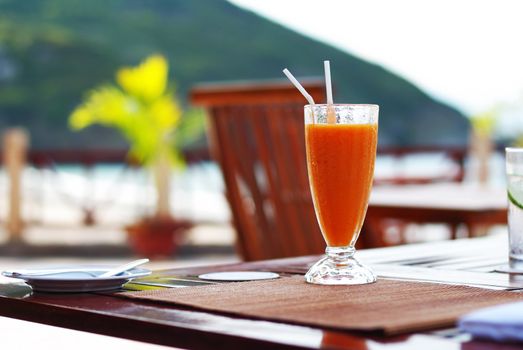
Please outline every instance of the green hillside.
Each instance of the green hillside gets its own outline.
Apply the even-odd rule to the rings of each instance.
[[[338,101],[375,103],[380,104],[380,142],[388,144],[462,144],[466,142],[467,121],[459,112],[432,99],[410,83],[378,66],[370,64],[344,52],[303,36],[222,0],[22,0],[0,0],[0,129],[9,125],[22,125],[31,130],[33,146],[41,148],[76,147],[121,147],[122,141],[106,130],[89,131],[77,135],[68,130],[66,120],[70,111],[81,99],[86,90],[112,79],[114,71],[121,65],[136,63],[149,54],[156,52],[166,54],[171,64],[171,74],[178,84],[178,93],[182,99],[194,82],[282,78],[281,69],[287,66],[298,76],[316,76],[322,74],[322,61],[327,58],[331,60]]]

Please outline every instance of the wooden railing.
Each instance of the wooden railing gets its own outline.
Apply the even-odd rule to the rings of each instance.
[[[98,164],[128,164],[134,166],[140,165],[138,161],[129,155],[128,150],[122,149],[100,149],[96,150],[74,149],[62,150],[64,149],[51,149],[47,150],[31,150],[28,152],[27,159],[29,163],[38,168],[46,167],[55,164],[80,164],[86,166],[92,166]],[[196,148],[198,149],[185,150],[182,152],[187,164],[210,160],[210,156],[207,148]]]

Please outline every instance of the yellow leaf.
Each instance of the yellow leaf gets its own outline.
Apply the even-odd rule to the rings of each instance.
[[[481,114],[476,115],[471,118],[471,123],[474,130],[478,133],[484,135],[491,135],[494,131],[497,121],[498,111],[497,107],[490,110]]]
[[[92,91],[89,99],[86,103],[86,105],[92,112],[97,122],[107,125],[119,125],[128,115],[133,113],[132,103],[117,89],[110,87],[106,87]]]
[[[181,110],[178,105],[175,101],[172,96],[163,96],[163,97],[154,102],[151,106],[149,112],[150,117],[157,128],[162,129],[169,129],[175,127],[178,123],[180,119],[181,114]]]
[[[70,125],[75,129],[82,129],[92,124],[96,123],[108,126],[124,126],[128,121],[129,117],[136,113],[134,106],[136,103],[133,104],[131,99],[127,98],[120,90],[110,86],[103,86],[90,92],[86,100],[72,112],[70,119]]]
[[[91,113],[89,113],[88,109],[83,106],[78,106],[72,113],[69,119],[69,123],[71,127],[75,130],[79,130],[84,128],[92,124],[93,123],[93,119]]]
[[[160,55],[152,55],[146,59],[136,67],[124,67],[117,72],[116,79],[119,85],[129,94],[145,101],[151,101],[163,95],[167,87],[168,69],[168,64],[165,58]]]

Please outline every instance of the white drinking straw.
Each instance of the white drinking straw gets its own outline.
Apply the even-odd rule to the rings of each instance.
[[[327,98],[327,104],[332,106],[333,102],[332,89],[331,78],[330,65],[330,61],[325,59],[324,63],[325,79]]]
[[[315,103],[312,97],[311,96],[291,73],[286,67],[283,71],[283,72],[293,84],[301,93],[306,99],[309,103],[311,105],[315,105]]]
[[[336,122],[336,113],[333,107],[332,85],[331,82],[330,61],[325,59],[324,64],[325,80],[327,99],[327,123],[330,124],[335,124]]]

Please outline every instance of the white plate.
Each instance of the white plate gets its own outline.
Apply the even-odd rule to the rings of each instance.
[[[97,277],[115,266],[91,266],[82,266],[33,269],[25,269],[17,271],[7,271],[1,272],[4,276],[23,280],[32,287],[34,291],[53,292],[85,292],[114,290],[119,288],[131,279],[148,275],[152,272],[146,269],[136,268],[125,272],[117,276],[99,278]],[[59,272],[69,268],[74,269],[74,271],[68,272]]]
[[[198,276],[200,279],[214,281],[244,281],[263,280],[279,278],[279,274],[271,272],[242,271],[235,271],[233,272],[222,272],[210,273],[202,274]]]

